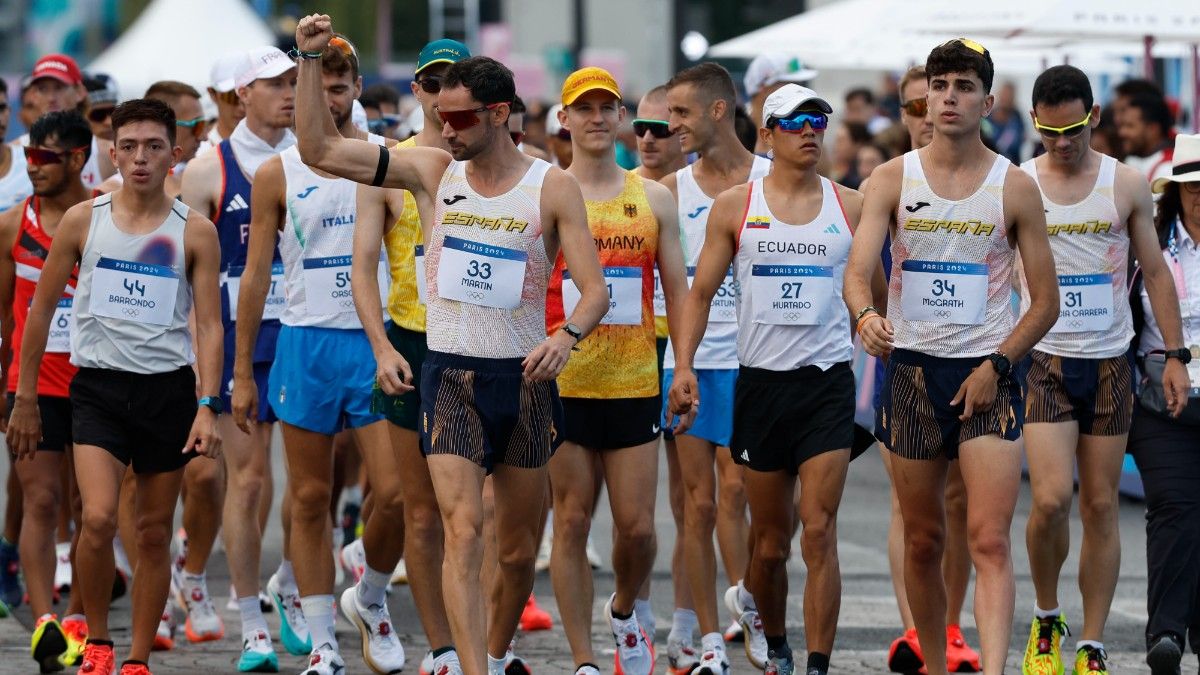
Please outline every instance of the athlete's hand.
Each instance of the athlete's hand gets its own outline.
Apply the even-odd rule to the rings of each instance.
[[[880,318],[867,320],[860,331],[861,343],[870,356],[880,357],[890,354],[894,347],[894,334],[892,323],[881,315],[875,314]]]
[[[560,330],[539,344],[522,362],[525,377],[533,381],[546,381],[555,379],[566,365],[572,348],[575,344],[575,339],[565,332]]]
[[[691,368],[683,369],[676,368],[673,372],[673,381],[668,393],[669,412],[673,415],[685,416],[697,409],[700,403],[697,376]]]
[[[1168,410],[1172,417],[1177,417],[1181,415],[1188,402],[1188,390],[1191,385],[1186,367],[1182,362],[1174,358],[1166,359],[1163,375],[1163,385],[1164,395]]]
[[[231,397],[231,412],[234,421],[238,428],[248,435],[257,423],[257,413],[259,408],[258,389],[253,377],[235,376],[233,382],[233,389]]]
[[[296,28],[296,45],[298,50],[309,52],[320,52],[328,45],[334,34],[330,15],[318,14],[312,14],[301,19]]]
[[[996,398],[998,376],[990,361],[985,361],[973,371],[964,381],[950,403],[953,405],[964,404],[964,413],[959,416],[959,420],[965,422],[974,415],[989,410],[992,406]]]
[[[201,406],[197,411],[187,442],[182,451],[183,455],[192,452],[214,459],[220,458],[221,452],[222,440],[216,428],[216,413],[206,406]]]
[[[414,390],[412,383],[413,375],[410,365],[394,348],[390,348],[385,351],[375,355],[377,363],[376,382],[384,393],[391,396],[398,396]]]
[[[689,411],[683,414],[678,414],[668,411],[665,416],[664,427],[670,429],[673,435],[678,435],[687,433],[693,425],[698,414],[699,405],[698,402],[689,409]]]
[[[6,441],[15,460],[32,457],[41,438],[41,420],[39,408],[36,402],[24,402],[18,398],[14,404],[11,416],[8,421]]]

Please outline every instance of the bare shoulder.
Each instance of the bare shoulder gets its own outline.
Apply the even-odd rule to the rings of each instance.
[[[283,181],[284,177],[282,158],[277,154],[272,156],[261,164],[255,173],[254,180],[254,184],[260,184],[260,181],[267,181],[271,184]]]
[[[1127,164],[1118,161],[1116,164],[1114,180],[1115,185],[1119,190],[1128,194],[1136,195],[1140,191],[1149,191],[1150,183],[1142,172]]]
[[[544,151],[536,146],[525,144],[521,148],[524,153],[532,157],[545,161],[549,161],[549,155]]]
[[[20,228],[20,224],[25,207],[25,202],[22,201],[5,211],[0,213],[0,254],[7,255],[15,242]]]
[[[552,195],[556,194],[556,190],[568,189],[581,196],[581,190],[577,180],[573,176],[563,169],[552,165],[548,170],[544,179],[544,186],[550,189]]]
[[[740,211],[744,206],[748,199],[751,186],[751,183],[744,183],[729,188],[722,192],[714,201],[713,210],[722,209],[738,209],[740,215]]]
[[[1005,200],[1014,198],[1023,200],[1031,198],[1036,195],[1039,205],[1041,201],[1041,193],[1036,181],[1024,170],[1018,165],[1012,163],[1007,170],[1005,178]]]
[[[678,191],[677,178],[676,172],[671,172],[658,181],[668,189],[672,195],[676,195]]]
[[[193,237],[195,236],[206,237],[211,235],[215,243],[216,239],[216,230],[215,226],[210,219],[196,209],[188,209],[185,225],[185,236]]]
[[[833,186],[837,195],[844,207],[848,208],[852,207],[860,209],[864,199],[864,194],[859,191],[834,182]]]
[[[902,155],[891,159],[874,169],[871,174],[869,182],[874,190],[878,186],[886,187],[893,185],[898,188],[903,179],[904,171],[904,156]]]
[[[675,202],[674,197],[670,190],[662,184],[654,180],[639,176],[645,191],[647,199],[653,207],[657,208],[661,207],[670,208],[674,208]]]
[[[215,147],[213,150],[199,155],[187,163],[187,167],[184,173],[185,180],[192,179],[202,182],[209,179],[215,175],[219,175],[220,167],[220,153]]]

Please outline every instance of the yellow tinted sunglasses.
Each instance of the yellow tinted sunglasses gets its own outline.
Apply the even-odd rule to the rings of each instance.
[[[1034,121],[1034,125],[1038,132],[1044,136],[1049,137],[1055,137],[1064,136],[1069,138],[1077,136],[1089,125],[1091,116],[1090,110],[1082,121],[1061,127],[1052,127],[1040,124],[1035,115]]]

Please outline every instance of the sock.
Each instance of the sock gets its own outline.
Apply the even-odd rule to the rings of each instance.
[[[769,635],[765,635],[767,646],[769,651],[777,655],[782,655],[782,650],[786,649],[790,652],[788,648],[786,635],[781,635],[775,636]]]
[[[192,586],[206,586],[206,572],[202,570],[199,574],[195,574],[185,571],[181,575],[184,582]]]
[[[115,645],[112,640],[98,639],[88,638],[86,642],[90,644],[101,646],[106,646],[111,648]]]
[[[457,653],[453,647],[449,646],[433,651],[434,661],[434,665],[433,672],[439,672],[443,666],[457,665],[461,666]]]
[[[671,633],[678,637],[690,640],[697,627],[698,619],[694,610],[675,608],[673,615]]]
[[[241,620],[243,636],[259,631],[267,632],[269,633],[267,624],[263,615],[257,595],[237,599]]]
[[[333,612],[333,595],[314,595],[301,598],[302,609],[309,629],[314,650],[328,643],[335,652],[339,648],[334,633],[335,618]]]
[[[815,668],[823,673],[829,670],[830,659],[829,655],[824,654],[817,652],[810,652],[807,661],[806,669],[811,669]]]
[[[738,598],[744,609],[758,611],[752,594],[744,587],[744,580],[740,580],[737,585],[738,591]]]
[[[148,665],[146,662],[137,660],[130,659],[122,662],[122,669],[126,665],[139,665],[144,666]]]
[[[292,562],[286,559],[282,559],[276,573],[281,589],[296,591],[296,584],[294,576]]]
[[[615,601],[615,593],[610,602],[610,607],[612,618],[619,621],[626,621],[632,617],[634,612],[633,610],[626,613],[621,613],[615,610],[616,609],[612,605]]]
[[[1099,650],[1103,650],[1104,646],[1102,642],[1087,640],[1080,640],[1076,642],[1075,652],[1077,652],[1085,647],[1089,646]]]
[[[86,622],[86,617],[82,614],[71,614],[63,617],[62,622],[64,623],[70,621],[77,621]]]
[[[489,675],[504,675],[505,657],[496,658],[492,657],[489,652],[488,657],[488,671]]]
[[[714,632],[703,635],[701,641],[703,651],[719,651],[723,653],[725,650],[723,634],[719,632]]]
[[[648,599],[636,599],[633,607],[634,613],[637,617],[639,626],[646,630],[651,641],[654,639],[654,635],[649,635],[650,629],[656,622],[653,613],[652,605]]]
[[[435,660],[440,657],[444,654],[451,653],[456,653],[453,645],[448,645],[439,648],[431,650],[431,654]]]
[[[1053,618],[1058,617],[1061,613],[1061,609],[1057,607],[1052,610],[1043,610],[1035,604],[1035,617],[1040,619],[1045,618]]]
[[[357,587],[356,595],[359,603],[366,608],[375,605],[382,606],[386,601],[386,590],[390,583],[391,572],[380,572],[367,565],[364,569],[364,573]]]

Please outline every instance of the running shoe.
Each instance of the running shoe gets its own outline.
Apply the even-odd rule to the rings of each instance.
[[[954,673],[967,673],[980,672],[982,668],[979,654],[967,644],[959,625],[949,624],[947,628],[947,643],[946,647],[947,671]]]
[[[520,617],[519,626],[522,631],[527,632],[550,630],[553,625],[553,620],[550,614],[545,610],[539,607],[532,592],[527,601]]]
[[[427,651],[420,663],[418,671],[419,675],[433,675],[434,661],[432,651]]]
[[[431,652],[427,652],[425,657],[422,661],[419,670],[420,675],[463,675],[463,671],[457,653],[452,650],[443,654],[435,659]]]
[[[504,675],[532,675],[532,671],[529,665],[521,658],[514,653],[515,645],[515,637],[510,644],[505,656]]]
[[[742,627],[735,618],[732,624],[724,631],[723,638],[726,643],[740,643],[744,641],[745,635]]]
[[[889,671],[900,673],[919,673],[924,667],[923,655],[919,643],[917,632],[915,628],[907,629],[902,636],[893,641],[889,650],[887,661]]]
[[[1061,654],[1061,641],[1064,635],[1070,635],[1064,616],[1061,614],[1055,617],[1039,618],[1035,617],[1032,622],[1030,635],[1022,666],[1022,675],[1064,675],[1065,668]]]
[[[341,657],[331,645],[327,643],[322,645],[310,654],[307,668],[300,675],[345,675],[345,666]]]
[[[64,667],[59,658],[67,649],[67,638],[55,614],[46,614],[36,619],[35,628],[31,637],[30,655],[39,665],[41,674],[61,671]]]
[[[614,656],[615,668],[614,675],[652,675],[654,661],[654,654],[645,633],[637,621],[636,614],[631,614],[630,618],[624,620],[615,618],[612,613],[612,604],[615,598],[615,593],[604,604],[603,615],[609,623],[616,646],[616,652]]]
[[[280,616],[280,639],[286,650],[292,655],[301,656],[312,652],[311,638],[303,612],[298,591],[295,587],[286,590],[281,587],[277,574],[273,574],[268,581],[267,592],[272,599]]]
[[[695,669],[699,662],[692,635],[682,636],[672,632],[668,634],[667,644],[669,672],[673,675],[687,675]]]
[[[20,561],[17,546],[0,536],[0,600],[11,610],[18,608],[22,603],[24,593],[20,577]]]
[[[11,612],[6,603],[2,600],[0,600],[0,618],[7,618]]]
[[[115,657],[112,645],[102,645],[90,642],[86,644],[81,666],[77,672],[78,675],[113,675],[115,668]]]
[[[54,589],[61,593],[67,593],[70,591],[72,574],[72,568],[70,556],[70,542],[60,542],[55,544],[56,554],[56,564],[54,578]]]
[[[361,539],[357,539],[349,545],[342,548],[339,557],[342,566],[346,573],[350,575],[353,582],[352,585],[357,585],[361,579],[365,571],[366,563],[365,548]]]
[[[595,666],[591,664],[583,664],[575,671],[575,675],[601,675],[599,669]]]
[[[152,674],[147,664],[141,663],[133,663],[125,662],[121,667],[118,675],[152,675]]]
[[[1151,675],[1180,675],[1181,671],[1180,665],[1182,656],[1182,641],[1170,633],[1165,633],[1155,638],[1147,652],[1146,661],[1150,668]]]
[[[788,653],[778,655],[773,651],[768,652],[767,659],[764,670],[764,675],[794,675],[795,669],[794,663],[790,649]]]
[[[252,633],[243,636],[243,648],[237,666],[238,672],[279,672],[278,661],[269,634],[265,631],[257,630]]]
[[[224,624],[216,610],[207,589],[206,580],[203,575],[198,576],[189,574],[180,568],[172,567],[177,589],[177,601],[186,614],[185,627],[185,634],[190,643],[198,643],[219,640],[224,636]]]
[[[67,617],[60,624],[67,640],[67,648],[61,656],[60,661],[66,668],[80,665],[86,642],[88,630],[86,620]]]
[[[737,621],[745,636],[743,642],[748,659],[756,668],[764,669],[766,664],[768,650],[760,616],[756,609],[750,609],[743,605],[740,598],[739,586],[735,585],[729,587],[724,596],[724,602],[727,609],[737,617]]]
[[[704,652],[700,659],[699,663],[694,671],[695,675],[730,675],[730,665],[726,653],[722,650],[709,650]]]
[[[402,557],[398,562],[394,570],[390,580],[390,585],[404,585],[408,584],[408,575],[405,561]]]
[[[1074,675],[1104,675],[1108,672],[1106,666],[1107,652],[1101,647],[1095,647],[1090,645],[1086,645],[1077,650],[1074,667]]]
[[[160,620],[152,646],[152,651],[164,651],[173,649],[174,645],[175,627],[175,622],[169,604],[164,610]]]
[[[359,630],[362,642],[362,656],[368,667],[375,672],[384,675],[401,672],[405,664],[405,653],[402,645],[394,632],[386,603],[364,607],[358,602],[356,586],[345,590],[340,597],[340,607],[344,616]]]

